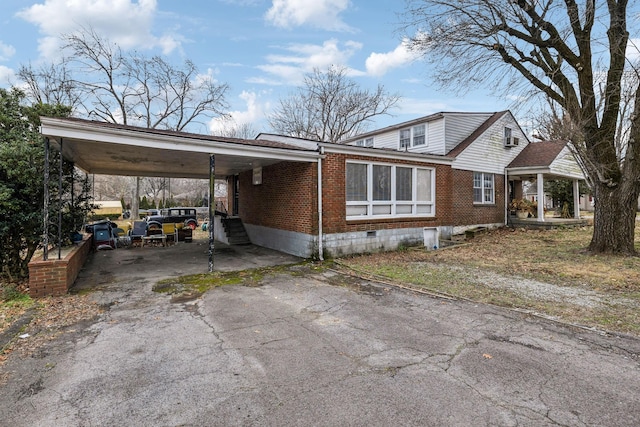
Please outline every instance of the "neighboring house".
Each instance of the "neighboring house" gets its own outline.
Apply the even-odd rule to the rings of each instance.
[[[121,201],[117,200],[118,201],[95,201],[96,208],[91,213],[96,217],[105,216],[103,217],[116,218],[122,216],[123,210]]]
[[[491,113],[440,113],[376,130],[335,144],[261,133],[254,141],[101,123],[75,119],[43,119],[42,134],[56,145],[64,138],[63,155],[88,173],[226,179],[228,186],[227,208],[230,216],[241,220],[252,243],[304,257],[333,256],[383,250],[424,243],[427,234],[440,234],[446,238],[480,225],[490,227],[506,225],[510,183],[507,167],[531,144],[509,111]],[[216,236],[224,241],[220,217],[214,226]]]

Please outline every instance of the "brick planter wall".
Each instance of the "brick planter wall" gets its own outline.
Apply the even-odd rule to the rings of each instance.
[[[68,290],[74,282],[87,259],[91,249],[92,235],[86,235],[81,242],[74,247],[63,259],[49,259],[45,261],[40,258],[32,260],[29,264],[29,293],[31,297],[56,296],[66,294]]]

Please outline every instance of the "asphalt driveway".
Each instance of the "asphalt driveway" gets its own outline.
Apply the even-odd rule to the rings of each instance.
[[[181,264],[158,261],[152,269],[135,249],[98,254],[83,272],[77,286],[96,289],[90,296],[109,308],[97,321],[75,326],[34,356],[23,360],[12,358],[4,367],[5,384],[0,392],[0,425],[17,426],[251,426],[255,425],[324,426],[420,425],[427,426],[637,426],[640,419],[640,341],[632,337],[610,336],[565,326],[491,306],[434,298],[346,277],[329,270],[319,271],[302,264],[265,277],[259,286],[232,285],[214,289],[197,299],[175,302],[169,296],[151,291],[158,278],[202,270],[193,245],[194,259],[185,254]],[[267,251],[262,254],[273,263],[294,261],[285,255]],[[148,248],[155,256],[169,254],[162,248]],[[261,263],[257,251],[247,262]],[[108,257],[123,257],[113,265],[106,262]]]

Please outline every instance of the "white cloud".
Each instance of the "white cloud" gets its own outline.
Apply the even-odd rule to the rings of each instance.
[[[15,83],[15,74],[14,70],[5,66],[0,65],[0,87],[8,87]]]
[[[441,101],[418,98],[402,98],[396,108],[404,115],[409,115],[414,117],[419,116],[421,117],[442,111],[448,111],[452,109],[452,105]]]
[[[241,126],[245,124],[252,125],[263,120],[265,116],[265,112],[270,108],[269,103],[260,103],[259,94],[252,92],[244,91],[238,96],[246,104],[246,110],[242,111],[233,111],[229,112],[230,119],[214,118],[209,122],[209,129],[212,134],[216,135],[225,134],[232,128]]]
[[[14,47],[10,45],[7,45],[0,41],[0,61],[6,61],[12,57],[15,53],[16,51]]]
[[[370,75],[378,77],[382,76],[387,73],[390,69],[404,66],[409,64],[415,60],[420,56],[419,54],[410,50],[407,40],[403,40],[393,51],[385,53],[372,53],[365,61],[367,73]]]
[[[632,62],[637,62],[640,58],[640,39],[636,38],[630,38],[627,46],[626,55],[628,60]]]
[[[332,31],[351,31],[350,27],[340,19],[339,15],[348,8],[351,0],[273,0],[272,5],[265,15],[265,19],[276,27],[287,28],[299,27],[304,25]]]
[[[275,82],[296,85],[301,83],[305,74],[313,71],[314,67],[324,71],[333,65],[344,66],[355,53],[363,47],[361,43],[350,41],[341,44],[335,39],[325,41],[322,45],[302,44],[292,44],[285,48],[288,53],[277,55],[270,55],[266,57],[268,64],[258,66],[259,69],[270,74],[274,78],[257,78],[258,80]],[[355,70],[349,70],[348,75],[358,75],[362,73]]]
[[[39,51],[44,58],[52,58],[59,55],[60,44],[59,35],[76,32],[82,28],[91,28],[97,33],[116,43],[124,49],[139,48],[147,49],[160,48],[164,54],[170,53],[181,45],[181,40],[174,36],[168,35],[156,36],[152,34],[151,30],[157,11],[157,0],[151,0],[78,0],[74,1],[62,0],[44,0],[44,2],[33,5],[18,12],[17,16],[37,26],[42,37],[39,41]]]

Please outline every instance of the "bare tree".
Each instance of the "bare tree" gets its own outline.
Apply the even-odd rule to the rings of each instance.
[[[255,129],[251,123],[243,123],[237,124],[233,119],[225,121],[225,127],[221,130],[213,133],[218,136],[234,138],[247,139],[253,139],[259,134]]]
[[[90,28],[81,32],[63,36],[66,43],[65,50],[71,52],[69,64],[75,71],[75,86],[84,94],[86,114],[111,123],[136,124],[150,128],[161,128],[181,131],[196,121],[225,115],[224,111],[228,108],[225,97],[229,85],[217,83],[211,76],[200,75],[197,68],[192,62],[187,60],[182,67],[176,67],[158,56],[148,58],[137,53],[125,54],[117,45],[102,37]]]
[[[66,59],[63,58],[59,63],[55,64],[43,65],[38,68],[34,68],[31,64],[25,65],[21,65],[17,74],[19,79],[23,81],[25,85],[25,94],[33,104],[64,105],[69,107],[73,110],[77,109],[82,103],[81,94],[71,77],[71,73],[68,67]]]
[[[204,128],[209,118],[224,116],[228,107],[225,98],[229,86],[217,82],[211,76],[199,74],[197,67],[189,60],[181,66],[174,66],[158,56],[149,58],[135,52],[126,54],[117,45],[102,37],[92,29],[85,29],[80,32],[63,36],[65,44],[63,52],[68,54],[67,58],[49,68],[35,70],[30,66],[21,68],[20,76],[27,83],[31,97],[36,100],[49,96],[61,103],[75,107],[75,114],[107,122],[181,131],[199,124]],[[135,190],[132,204],[133,216],[137,217],[139,190]],[[134,188],[140,188],[138,181]]]
[[[317,69],[305,76],[303,86],[287,98],[281,99],[277,108],[267,119],[274,131],[286,135],[327,142],[337,142],[345,138],[364,132],[374,117],[387,114],[398,102],[401,96],[388,93],[381,84],[375,91],[364,90],[348,77],[346,68],[333,66],[324,72]]]
[[[621,117],[622,80],[626,72],[636,72],[627,65],[625,55],[629,37],[627,26],[627,0],[588,0],[584,2],[543,0],[496,1],[492,0],[409,0],[405,16],[405,31],[411,33],[412,45],[436,66],[436,79],[444,85],[473,86],[481,83],[495,85],[505,90],[528,89],[531,94],[542,94],[560,105],[579,129],[582,140],[573,141],[592,183],[595,199],[594,233],[589,248],[592,252],[635,254],[634,243],[635,216],[640,187],[640,119],[637,111],[640,89],[636,83],[633,89],[634,112],[631,116],[628,142],[624,150],[617,149],[616,135]]]

